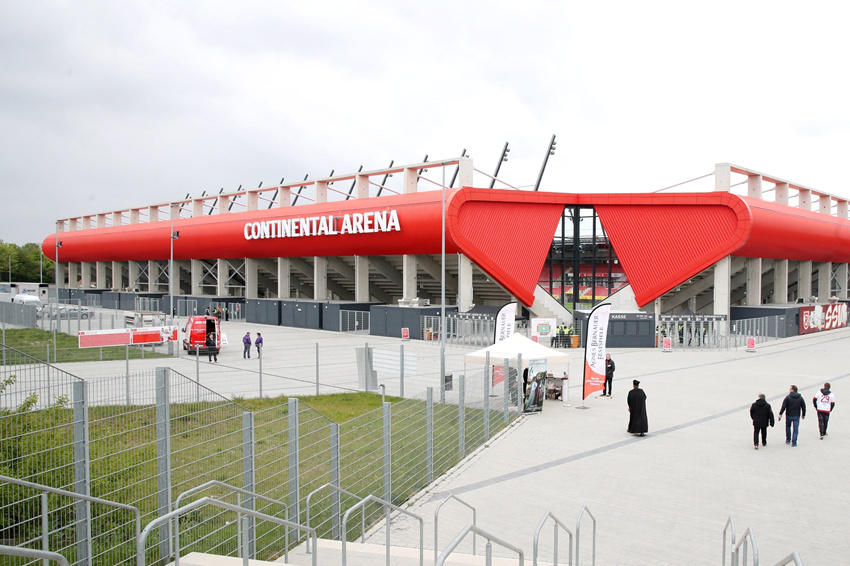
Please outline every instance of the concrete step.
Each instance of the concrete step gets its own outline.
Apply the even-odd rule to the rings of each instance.
[[[197,552],[193,552],[179,558],[179,566],[243,566],[244,563],[242,558],[209,554]],[[262,561],[258,560],[249,560],[249,566],[262,566],[275,564],[275,562]],[[173,566],[176,562],[172,562],[167,566]]]

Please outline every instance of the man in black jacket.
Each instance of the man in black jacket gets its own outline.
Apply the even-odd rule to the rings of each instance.
[[[805,420],[806,404],[802,396],[798,393],[798,389],[796,385],[791,385],[789,393],[783,401],[779,414],[778,420],[781,421],[783,413],[788,412],[785,426],[786,432],[786,444],[791,444],[792,448],[797,446],[798,431],[801,418]],[[791,431],[793,424],[793,436]]]
[[[759,394],[757,401],[752,404],[750,410],[750,414],[753,424],[754,429],[753,438],[755,450],[759,448],[759,435],[761,435],[762,445],[766,447],[767,431],[768,424],[772,428],[775,423],[774,415],[770,404],[766,402],[765,394]]]

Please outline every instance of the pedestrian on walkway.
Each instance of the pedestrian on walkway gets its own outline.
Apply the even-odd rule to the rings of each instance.
[[[827,434],[827,428],[830,415],[835,405],[835,395],[831,392],[830,383],[826,382],[824,386],[813,399],[814,406],[817,412],[820,436],[821,441]]]
[[[605,383],[603,387],[603,392],[602,396],[611,397],[612,391],[612,386],[615,368],[615,364],[610,354],[606,354],[606,359],[605,366],[606,376]]]
[[[261,335],[258,331],[257,336],[257,337],[255,341],[255,346],[257,350],[257,358],[261,357],[261,354],[263,346],[263,339]]]
[[[216,363],[218,362],[217,355],[218,351],[216,348],[216,339],[215,332],[211,330],[208,334],[206,338],[206,345],[208,353],[209,362],[212,363],[214,358]]]
[[[791,385],[789,393],[783,401],[779,414],[778,420],[782,421],[782,416],[787,410],[787,416],[785,428],[786,430],[786,444],[790,444],[793,448],[797,446],[798,432],[801,418],[805,420],[806,404],[802,397],[799,393],[796,385]]]
[[[639,388],[640,382],[637,380],[633,380],[633,388],[628,394],[627,399],[628,409],[630,413],[630,417],[627,432],[644,436],[648,429],[648,422],[646,410],[646,396],[644,391]]]
[[[243,359],[250,358],[250,351],[252,342],[250,332],[246,332],[246,334],[243,338]]]
[[[761,437],[762,446],[766,446],[767,434],[767,426],[773,427],[775,423],[774,415],[771,406],[766,400],[764,394],[759,394],[757,401],[752,404],[750,410],[750,414],[753,424],[754,431],[753,436],[754,447],[757,451],[759,447],[759,434]]]

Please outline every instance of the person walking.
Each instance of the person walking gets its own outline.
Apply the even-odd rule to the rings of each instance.
[[[212,363],[214,358],[216,363],[218,363],[217,355],[218,351],[216,348],[216,338],[215,333],[216,332],[212,331],[207,334],[206,339],[206,345],[208,352],[209,363]]]
[[[648,430],[648,422],[646,410],[646,396],[644,391],[639,388],[640,382],[637,380],[633,380],[633,388],[628,394],[627,399],[628,409],[630,413],[630,417],[627,432],[641,436],[645,436],[645,434]]]
[[[615,364],[612,359],[610,354],[606,354],[606,359],[605,366],[606,376],[605,383],[603,387],[603,392],[602,396],[605,397],[606,396],[610,398],[612,393],[612,386],[615,368]]]
[[[250,332],[246,332],[245,336],[243,338],[243,359],[250,358],[250,351],[252,342]]]
[[[764,394],[759,394],[757,400],[751,405],[750,412],[754,430],[753,435],[754,449],[759,449],[759,436],[761,436],[762,446],[766,446],[767,434],[767,426],[773,427],[775,423],[774,415],[771,406],[766,400]]]
[[[258,331],[257,336],[257,337],[255,341],[255,345],[257,352],[257,358],[261,357],[261,354],[263,346],[263,339],[261,335]]]
[[[805,401],[799,393],[796,385],[791,385],[789,393],[785,398],[780,409],[778,420],[781,421],[783,415],[787,410],[787,415],[785,427],[786,433],[786,444],[790,444],[793,447],[797,447],[798,431],[801,419],[805,419],[806,407]]]
[[[831,392],[830,383],[826,382],[824,386],[813,399],[814,407],[817,412],[820,437],[821,441],[827,434],[827,428],[830,415],[835,405],[835,395]]]

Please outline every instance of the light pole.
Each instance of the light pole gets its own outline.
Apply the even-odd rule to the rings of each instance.
[[[179,231],[175,232],[173,228],[173,217],[174,207],[172,203],[169,207],[170,227],[170,247],[169,270],[169,326],[174,326],[173,286],[173,272],[174,250],[174,242],[179,236]],[[169,354],[173,354],[173,341],[169,341]]]
[[[445,199],[445,171],[446,163],[444,162],[442,166],[441,201],[441,312],[440,335],[440,356],[441,374],[440,379],[444,382],[446,378],[445,352],[446,336],[446,317],[445,310],[446,296],[445,291],[446,269],[446,222]],[[440,391],[444,391],[443,386]],[[445,400],[441,399],[441,402]]]
[[[56,333],[57,329],[56,327],[59,321],[59,313],[58,309],[59,303],[59,249],[62,245],[62,242],[58,240],[58,229],[55,235],[55,270],[56,306],[51,318],[51,324],[53,335],[53,341],[54,363],[58,360],[57,353]],[[49,364],[49,359],[47,361]]]

